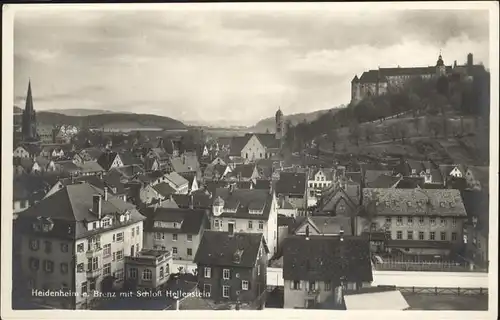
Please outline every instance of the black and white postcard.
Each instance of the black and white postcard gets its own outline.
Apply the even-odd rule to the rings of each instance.
[[[361,3],[231,3],[161,4],[10,4],[3,7],[2,130],[2,317],[6,319],[175,318],[184,319],[255,318],[349,318],[356,317],[497,319],[498,224],[498,2]]]

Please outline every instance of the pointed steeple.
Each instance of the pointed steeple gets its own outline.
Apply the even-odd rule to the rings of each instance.
[[[32,94],[31,87],[31,80],[29,79],[28,89],[26,98],[25,111],[26,113],[30,114],[34,111],[33,104]]]

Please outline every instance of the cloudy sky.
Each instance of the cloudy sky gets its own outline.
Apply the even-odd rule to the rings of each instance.
[[[273,115],[278,106],[286,113],[306,112],[334,107],[350,102],[350,79],[368,69],[382,67],[435,65],[440,49],[446,64],[463,63],[468,52],[473,52],[475,62],[483,62],[488,68],[489,33],[488,11],[409,11],[361,12],[315,11],[146,11],[48,11],[21,11],[16,13],[14,27],[14,51],[15,103],[23,108],[28,81],[30,77],[36,110],[82,108],[157,114],[183,120],[230,121],[236,124],[250,125],[263,118]]]

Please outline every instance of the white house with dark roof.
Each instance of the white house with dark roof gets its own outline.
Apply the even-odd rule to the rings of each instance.
[[[213,196],[212,213],[210,217],[211,230],[234,232],[262,233],[268,246],[271,258],[277,251],[277,238],[278,234],[277,221],[277,201],[273,190],[243,189],[237,189],[232,186],[228,188],[218,188]]]
[[[175,208],[165,208],[153,206],[140,211],[147,219],[144,224],[144,247],[157,250],[167,250],[171,252],[174,259],[189,261],[193,260],[196,254],[202,236],[205,229],[210,228],[208,217],[205,209]]]
[[[15,246],[19,248],[19,255],[21,270],[19,279],[14,279],[15,287],[26,289],[26,298],[38,305],[54,308],[73,309],[85,309],[91,307],[98,297],[91,295],[93,291],[105,292],[122,286],[124,277],[124,256],[133,256],[143,248],[142,230],[144,217],[138,212],[134,206],[112,195],[108,192],[85,183],[66,186],[23,212],[17,219],[15,232],[20,235]],[[66,297],[36,297],[31,294],[31,289],[56,291],[61,289],[79,293]]]
[[[366,215],[357,217],[357,231],[381,231],[387,234],[390,239],[386,247],[403,250],[407,254],[447,255],[453,250],[459,248],[463,245],[463,228],[467,215],[460,192],[454,189],[402,189],[364,188],[363,193],[363,207]]]
[[[265,134],[257,133],[255,134],[249,133],[242,137],[233,137],[230,148],[230,156],[240,157],[247,160],[253,161],[261,159],[268,159],[278,154],[280,150],[280,139],[277,139],[275,134]]]
[[[310,207],[316,205],[317,201],[317,196],[321,196],[321,190],[328,188],[334,181],[334,168],[310,168],[308,175],[307,190],[308,194],[307,199],[307,206]]]

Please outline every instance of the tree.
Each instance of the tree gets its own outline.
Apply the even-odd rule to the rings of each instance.
[[[397,124],[396,129],[398,134],[401,139],[402,144],[405,144],[405,139],[408,135],[408,130],[407,126],[402,123],[398,123],[400,124]]]
[[[372,141],[374,133],[374,129],[372,125],[369,124],[365,126],[364,135],[365,135],[365,139],[369,144]]]
[[[428,130],[433,134],[435,138],[437,138],[441,130],[441,124],[437,119],[433,118],[428,118],[427,125]]]
[[[392,125],[387,126],[385,132],[386,136],[388,136],[394,142],[395,142],[398,136],[398,130],[396,125],[394,124],[390,124]]]
[[[419,117],[415,117],[411,119],[411,121],[417,133],[417,135],[421,134],[419,133],[420,123],[420,119]]]
[[[338,133],[336,128],[334,127],[333,129],[329,131],[327,137],[329,142],[330,140],[332,147],[332,152],[335,153],[336,151],[336,145],[338,138]]]

